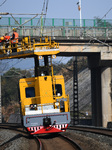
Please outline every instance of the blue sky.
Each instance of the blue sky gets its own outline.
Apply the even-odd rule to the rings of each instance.
[[[49,2],[47,14],[46,18],[70,18],[79,19],[79,13],[77,5],[77,2],[80,0],[49,0]],[[44,0],[31,0],[33,1],[27,0],[6,0],[6,1],[2,6],[0,6],[0,12],[19,13],[41,13],[42,8]],[[112,0],[81,0],[82,4],[82,19],[94,19],[94,17],[98,17],[101,18],[109,11],[112,6]],[[33,65],[34,67],[34,63],[33,59],[28,59],[18,62],[18,60],[14,60],[9,64],[10,68],[11,66],[24,69],[26,68],[26,69],[31,67],[31,69]],[[104,19],[112,19],[112,10],[103,18]],[[67,62],[68,58],[58,58],[57,61],[62,60],[62,62]],[[0,1],[0,5],[4,2],[5,0],[1,0]]]
[[[79,17],[79,12],[77,6],[77,4],[78,0],[49,0],[48,10],[47,14],[47,18],[73,18],[78,19]],[[41,13],[42,8],[44,0],[31,0],[33,1],[27,0],[6,0],[6,1],[0,8],[0,12],[20,13]],[[112,6],[112,0],[81,0],[82,4],[82,18],[85,19],[94,19],[95,16],[102,18],[108,11]],[[104,19],[112,19],[112,9],[108,14]],[[4,1],[5,0],[0,0],[0,6]]]

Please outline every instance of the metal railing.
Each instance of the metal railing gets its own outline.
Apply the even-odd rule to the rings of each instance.
[[[42,22],[40,18],[35,18],[30,20],[31,21],[27,22],[28,20],[31,18],[26,17],[28,18],[24,17],[15,17],[16,21],[11,17],[2,17],[0,20],[0,25],[3,26],[18,26],[18,24],[22,25],[25,21],[26,23],[25,26],[41,26],[41,22],[44,26],[48,27],[49,26],[55,27],[59,26],[70,27],[80,27],[80,19],[66,19],[50,18],[43,19],[45,18],[43,18]],[[96,19],[82,19],[82,27],[112,27],[112,20],[108,20]]]
[[[96,27],[87,28],[89,27],[81,27],[83,28],[77,27],[44,27],[42,34],[43,36],[58,37],[69,37],[78,38],[82,37],[86,39],[87,38],[94,37],[92,38],[108,39],[112,39],[112,27],[108,28],[100,27],[94,28]],[[25,26],[20,29],[17,29],[17,33],[18,32],[20,37],[23,36],[41,36],[41,29],[40,27],[34,28],[36,27],[29,27]],[[10,33],[9,35],[11,35],[10,30],[11,31],[13,27],[13,26],[10,27],[8,26],[4,27],[0,27],[0,36],[2,36],[6,33]]]
[[[71,37],[78,38],[82,37],[84,38],[88,38],[92,37],[105,39],[112,38],[112,20],[108,20],[92,19],[82,19],[82,27],[80,27],[80,20],[78,19],[59,19],[51,18],[53,19],[48,18],[47,17],[45,21],[43,18],[43,22],[41,25],[41,20],[38,18],[31,19],[32,20],[23,25],[25,26],[21,26],[17,25],[19,24],[21,25],[28,20],[29,20],[29,18],[16,18],[16,19],[18,22],[18,24],[17,23],[13,18],[9,17],[5,17],[1,19],[0,20],[0,36],[2,36],[7,32],[11,34],[12,29],[15,27],[17,28],[17,32],[19,33],[19,36],[41,36],[41,34],[44,36],[49,36],[67,37]]]
[[[12,54],[14,49],[17,51],[14,51],[18,53],[14,55],[18,55],[19,52],[23,52],[27,51],[31,50],[29,51],[41,49],[42,51],[42,49],[46,50],[50,49],[48,50],[52,49],[53,50],[57,49],[56,50],[60,49],[59,48],[59,43],[54,42],[56,41],[51,41],[51,37],[47,38],[49,37],[45,37],[44,39],[40,38],[40,41],[36,42],[35,41],[34,39],[32,43],[31,40],[31,38],[29,37],[23,37],[21,42],[18,44],[19,43],[15,43],[14,47],[13,44],[12,45],[11,40],[9,41],[8,46],[7,48],[6,45],[7,42],[6,41],[1,44],[3,45],[0,45],[0,54],[7,54],[7,56],[10,54]],[[5,57],[5,55],[2,56]],[[1,57],[0,57],[1,59],[3,58]]]

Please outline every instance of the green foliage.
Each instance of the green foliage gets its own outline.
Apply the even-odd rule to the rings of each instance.
[[[61,69],[65,67],[65,64],[61,63],[60,64],[56,63],[58,64],[53,64],[53,68],[54,74],[55,75],[60,73],[60,70],[63,70]]]
[[[69,60],[66,64],[61,63],[57,64],[59,63],[55,64],[53,64],[54,72],[54,74],[59,74],[61,70],[62,72],[62,69],[66,69],[67,71],[72,72],[73,70],[73,58]],[[77,66],[78,72],[87,67],[87,57],[77,57]]]
[[[53,64],[54,70],[54,74],[57,75],[55,74],[60,74],[64,76],[65,81],[66,81],[72,77],[73,75],[73,58],[69,60],[66,64],[61,63],[57,64],[59,63],[55,64],[57,63]],[[86,68],[87,66],[87,57],[77,57],[77,71],[79,72]]]
[[[12,68],[4,74],[3,75],[1,79],[2,79],[1,87],[2,95],[1,93],[2,97],[2,106],[7,106],[13,101],[17,102],[19,101],[18,94],[19,83],[19,79],[26,75],[28,76],[26,77],[31,77],[31,73],[29,71],[17,69],[16,68]]]
[[[95,17],[96,21],[96,25],[94,26],[99,27],[112,27],[112,22],[110,23],[109,21],[100,19],[99,17]]]

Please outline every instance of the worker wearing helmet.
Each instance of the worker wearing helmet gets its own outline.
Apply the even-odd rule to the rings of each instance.
[[[13,28],[13,32],[11,40],[12,46],[13,47],[12,52],[17,52],[17,47],[19,34],[17,33],[15,28]]]

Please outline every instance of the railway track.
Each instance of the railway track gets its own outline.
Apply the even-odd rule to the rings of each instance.
[[[38,150],[60,150],[58,149],[64,150],[68,149],[73,150],[91,150],[90,147],[91,144],[89,143],[92,143],[92,147],[96,147],[92,149],[98,150],[100,149],[102,150],[101,147],[103,148],[103,143],[99,143],[97,139],[95,143],[95,140],[86,136],[89,134],[86,133],[94,133],[97,135],[104,135],[107,137],[107,141],[109,141],[108,137],[112,138],[112,130],[101,128],[85,127],[79,126],[69,127],[67,131],[67,132],[59,134],[46,134],[35,136],[29,136],[25,129],[23,129],[21,125],[15,124],[0,124],[0,132],[4,130],[7,135],[8,131],[9,131],[13,132],[11,134],[17,133],[16,134],[14,137],[7,141],[4,141],[3,144],[0,138],[0,150],[4,150],[4,146],[7,147],[8,147],[11,141],[16,139],[17,141],[16,140],[17,144],[20,138],[24,138],[24,140],[26,140],[29,146],[29,149]],[[81,132],[78,133],[77,131],[83,131],[83,134],[80,134]],[[86,135],[85,137],[84,137],[82,136]],[[99,136],[100,138],[103,136]],[[73,135],[71,134],[72,132],[73,134]],[[22,141],[21,141],[22,143],[24,142]],[[87,137],[87,139],[85,138],[86,137]],[[111,149],[110,147],[109,150]],[[2,128],[3,130],[1,130]],[[76,134],[75,132],[76,130]],[[18,148],[17,150],[19,150]],[[25,150],[27,150],[26,148]],[[26,145],[26,142],[25,143]]]
[[[2,129],[8,133],[8,131],[12,131],[12,133],[10,134],[16,133],[16,134],[11,140],[5,141],[2,143],[0,140],[0,148],[1,150],[5,150],[3,149],[1,149],[1,147],[4,148],[5,145],[7,148],[12,140],[12,139],[17,138],[17,143],[20,138],[24,138],[24,140],[28,141],[29,149],[38,150],[60,150],[58,149],[64,150],[68,149],[73,150],[90,150],[90,143],[92,143],[92,147],[94,146],[95,148],[93,149],[97,150],[101,149],[102,150],[101,148],[102,143],[99,143],[97,139],[96,144],[93,138],[93,141],[89,138],[87,137],[87,133],[94,133],[100,137],[101,139],[102,135],[103,135],[107,137],[107,141],[109,141],[108,137],[112,138],[112,130],[101,128],[86,127],[80,126],[69,127],[67,131],[67,132],[59,134],[46,134],[35,136],[29,136],[25,129],[23,129],[21,125],[15,124],[0,124],[0,130],[1,132],[1,128]],[[83,134],[80,134],[81,132],[78,133],[77,131],[83,131]],[[76,134],[71,135],[69,134],[72,133],[74,132]],[[85,135],[86,135],[87,139],[84,137],[82,136]],[[27,150],[26,148],[25,150]],[[76,130],[76,133],[75,132]],[[67,136],[64,136],[65,135]]]
[[[104,136],[112,137],[112,130],[111,129],[103,128],[92,127],[84,126],[74,126],[72,127],[68,127],[68,130],[75,130],[80,131],[93,133],[101,135],[106,135]]]
[[[41,148],[38,150],[60,150],[58,149],[63,150],[69,150],[67,149],[72,150],[82,150],[82,148],[76,143],[71,139],[67,137],[62,134],[47,134],[45,135],[39,135],[38,138],[41,144],[40,143],[41,147],[40,145]]]
[[[60,150],[58,149],[65,150],[69,150],[67,149],[74,150],[82,150],[80,146],[71,139],[67,137],[62,134],[47,134],[36,136],[32,137],[34,136],[29,136],[29,134],[25,131],[27,130],[23,129],[21,125],[15,124],[0,124],[0,130],[2,129],[6,130],[10,130],[17,133],[17,135],[21,136],[22,138],[22,136],[28,139],[29,140],[31,149],[36,150]]]
[[[62,137],[63,138],[69,142],[72,143],[70,144],[74,146],[73,147],[77,150],[83,150],[76,142],[64,135],[61,135]]]
[[[17,124],[0,124],[0,150],[4,150],[5,148],[10,147],[9,149],[11,149],[11,146],[15,147],[15,150],[23,149],[25,150],[29,149],[38,150],[39,148],[39,142],[38,144],[37,139],[31,136],[29,136],[29,135],[25,129],[23,129],[21,125]],[[23,145],[20,147],[18,145],[19,142],[19,145]],[[5,136],[5,140],[4,137],[2,140],[2,136],[3,137]],[[1,133],[2,130],[2,135]]]
[[[64,133],[66,136],[71,138],[79,144],[83,149],[84,150],[105,150],[103,149],[108,150],[112,150],[112,130],[107,129],[103,128],[98,128],[87,126],[78,126],[80,125],[76,126],[68,127],[67,131]]]

